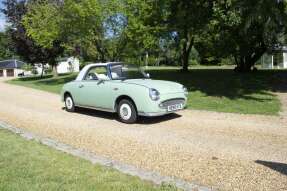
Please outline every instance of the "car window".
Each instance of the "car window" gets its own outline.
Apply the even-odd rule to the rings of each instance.
[[[146,78],[146,74],[145,73],[142,69],[135,65],[123,64],[115,64],[110,67],[111,73],[111,77],[113,80],[124,79],[141,79]]]
[[[85,80],[107,80],[109,79],[108,74],[108,72],[107,67],[103,66],[95,66],[97,67],[92,67],[87,73],[85,77]]]

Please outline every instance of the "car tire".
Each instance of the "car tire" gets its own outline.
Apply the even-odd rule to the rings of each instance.
[[[138,117],[136,108],[133,102],[127,99],[124,99],[120,101],[118,105],[117,110],[118,115],[121,122],[129,124],[135,123],[137,121],[137,117]]]
[[[72,96],[69,94],[65,96],[65,107],[66,111],[70,112],[74,112],[75,110],[75,106]]]

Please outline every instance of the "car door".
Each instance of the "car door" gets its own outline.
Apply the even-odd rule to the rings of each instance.
[[[105,110],[109,110],[113,109],[112,91],[110,79],[108,76],[108,71],[106,66],[97,66],[90,68],[82,81],[78,83],[78,88],[76,97],[78,98],[77,101],[80,106],[97,108]]]

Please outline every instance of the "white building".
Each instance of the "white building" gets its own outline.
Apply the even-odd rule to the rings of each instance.
[[[287,69],[287,46],[283,46],[283,47],[276,48],[269,52],[263,55],[261,59],[262,68],[267,69]]]
[[[68,57],[70,58],[61,58],[57,60],[57,73],[60,74],[68,73],[79,72],[80,70],[80,63],[78,58],[72,57]],[[34,64],[34,65],[33,69],[36,70],[38,75],[42,74],[42,70],[44,69],[44,71],[48,70],[50,68],[49,64],[44,64],[44,68],[42,63],[38,63],[40,64]]]
[[[0,61],[0,77],[16,77],[20,74],[24,73],[24,69],[23,71],[22,67],[25,63],[21,61],[14,59],[12,60],[8,60]]]
[[[79,72],[80,70],[80,62],[78,58],[74,57],[71,57],[67,58],[62,58],[58,60],[57,71],[58,74],[69,73],[75,72]]]
[[[49,69],[50,65],[49,67],[49,64],[45,64],[39,63],[38,64],[34,64],[33,66],[33,70],[37,71],[35,72],[37,75],[41,75],[44,69],[44,73],[45,75],[45,71]]]

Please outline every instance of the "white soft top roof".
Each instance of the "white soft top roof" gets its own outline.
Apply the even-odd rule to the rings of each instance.
[[[105,63],[95,63],[87,65],[81,70],[76,79],[76,81],[82,81],[85,76],[85,75],[87,72],[91,67],[100,66],[107,66],[111,64],[120,64],[123,62],[109,62]]]

